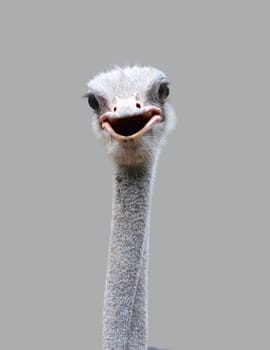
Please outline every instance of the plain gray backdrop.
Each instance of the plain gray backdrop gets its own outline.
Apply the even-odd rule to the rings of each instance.
[[[95,138],[91,129],[89,107],[81,97],[86,91],[86,82],[97,73],[118,64],[141,64],[152,65],[165,71],[171,83],[171,101],[177,113],[177,126],[164,149],[159,163],[153,202],[150,263],[150,344],[174,350],[225,350],[270,349],[269,218],[269,121],[270,63],[269,36],[269,7],[267,1],[135,1],[3,1],[0,8],[1,63],[0,67],[1,153],[1,249],[0,350],[101,350],[102,306],[111,212],[111,165],[103,147]]]

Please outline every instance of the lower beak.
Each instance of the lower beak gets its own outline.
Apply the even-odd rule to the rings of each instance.
[[[116,122],[111,120],[112,121],[106,121],[102,123],[102,128],[106,129],[111,135],[111,136],[120,141],[124,141],[125,142],[130,141],[134,141],[134,140],[139,138],[147,132],[152,129],[153,125],[161,121],[161,119],[162,119],[160,115],[154,115],[147,121],[146,122],[144,126],[137,131],[133,133],[126,135],[122,134],[117,131],[119,127],[122,123],[125,118],[125,124],[130,123],[131,125],[131,120],[133,120],[132,124],[136,123],[136,117],[127,117],[119,119]],[[129,129],[127,125],[125,129],[127,133]]]

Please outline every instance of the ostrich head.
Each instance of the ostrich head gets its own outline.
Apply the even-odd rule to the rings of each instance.
[[[168,81],[164,73],[152,67],[146,67],[132,66],[134,67],[116,68],[111,71],[99,74],[88,82],[88,91],[86,95],[89,105],[94,112],[93,123],[93,127],[96,134],[106,145],[108,153],[118,164],[127,165],[133,165],[148,162],[159,153],[160,146],[173,126],[174,122],[174,113],[172,108],[167,101],[169,93]]]

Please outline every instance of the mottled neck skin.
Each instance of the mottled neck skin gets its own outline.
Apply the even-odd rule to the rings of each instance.
[[[105,291],[104,308],[103,350],[147,350],[148,321],[147,288],[148,266],[148,252],[151,196],[156,160],[146,165],[132,166],[114,165],[113,182],[113,207],[112,224]]]

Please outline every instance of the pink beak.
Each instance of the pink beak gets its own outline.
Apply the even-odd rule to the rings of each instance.
[[[121,99],[116,97],[116,102],[113,107],[111,111],[107,112],[100,116],[99,119],[102,128],[107,130],[111,136],[120,141],[132,141],[140,137],[148,131],[153,128],[154,124],[162,121],[162,113],[161,109],[157,107],[152,105],[148,105],[144,106],[135,96],[126,98]]]

